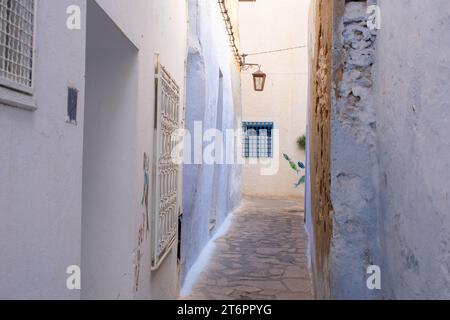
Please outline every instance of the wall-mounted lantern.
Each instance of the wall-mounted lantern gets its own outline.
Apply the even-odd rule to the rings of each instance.
[[[254,87],[255,91],[261,92],[264,91],[265,84],[266,78],[266,74],[259,69],[257,72],[253,73]]]
[[[264,91],[267,75],[263,72],[261,70],[261,65],[258,64],[246,63],[246,59],[247,55],[243,54],[245,55],[242,55],[242,67],[241,65],[242,70],[249,70],[250,68],[257,67],[258,69],[259,70],[254,73],[253,74],[254,90],[258,92],[260,92]]]

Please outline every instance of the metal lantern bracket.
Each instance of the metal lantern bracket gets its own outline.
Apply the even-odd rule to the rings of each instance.
[[[259,70],[254,73],[253,72],[253,77],[254,87],[255,91],[260,92],[264,91],[265,83],[266,79],[266,75],[265,73],[261,71],[261,66],[260,64],[248,63],[246,61],[246,57],[249,55],[244,54],[243,56],[242,54],[242,59],[243,63],[241,69],[244,71],[251,69],[249,68],[257,67],[258,69]]]
[[[261,69],[261,65],[260,64],[248,63],[246,61],[247,54],[243,54],[242,57],[242,65],[241,67],[242,71],[246,71],[250,69],[250,68],[257,67],[260,69]]]

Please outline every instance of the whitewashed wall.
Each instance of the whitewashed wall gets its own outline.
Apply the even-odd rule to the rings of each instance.
[[[189,0],[189,37],[188,41],[186,127],[194,138],[194,122],[198,121],[203,123],[203,130],[217,127],[220,71],[223,76],[223,129],[236,129],[241,117],[239,68],[229,46],[229,41],[222,16],[217,1],[203,0]],[[184,212],[182,234],[182,279],[184,279],[204,247],[218,229],[227,216],[240,202],[240,170],[238,165],[185,164],[184,169],[184,185],[183,206]],[[210,216],[214,205],[217,211],[217,223],[215,228],[211,233],[209,229]],[[237,1],[228,1],[226,5],[233,5],[237,7]],[[194,139],[202,139],[201,135]],[[214,180],[215,172],[218,179]]]
[[[448,81],[450,77],[448,53],[450,49],[449,37],[441,37],[449,28],[450,4],[446,1],[425,2],[400,0],[396,1],[378,0],[381,17],[381,29],[369,31],[365,22],[367,5],[375,1],[346,3],[342,18],[336,21],[334,47],[348,52],[342,55],[336,49],[334,65],[338,66],[343,62],[343,75],[339,87],[339,97],[333,107],[332,160],[332,197],[334,212],[331,276],[332,298],[442,299],[450,297],[450,289],[448,195],[449,189],[448,164],[450,155],[447,147],[449,108]],[[382,290],[367,290],[365,269],[372,263],[381,267]],[[363,39],[363,46],[358,44]]]
[[[181,89],[181,105],[183,105],[186,37],[186,9],[184,1],[153,1],[141,0],[135,1],[113,0],[105,0],[97,2],[114,22],[123,34],[137,50],[137,73],[136,106],[130,101],[123,101],[122,107],[130,113],[131,118],[121,117],[121,123],[125,128],[122,137],[126,137],[131,144],[127,145],[129,154],[124,156],[122,165],[127,165],[131,170],[115,183],[122,183],[128,210],[123,212],[116,217],[115,223],[122,221],[123,227],[128,229],[128,233],[121,239],[115,230],[114,221],[110,221],[106,214],[103,227],[99,226],[99,231],[87,236],[86,251],[89,246],[89,242],[96,243],[100,240],[107,240],[104,246],[110,249],[118,248],[122,254],[116,253],[116,257],[121,260],[109,273],[109,284],[99,283],[93,297],[101,296],[111,299],[119,298],[158,299],[176,298],[178,294],[177,249],[176,245],[161,267],[156,272],[150,273],[150,234],[146,231],[144,240],[139,240],[139,232],[146,229],[143,215],[144,209],[141,204],[144,180],[143,163],[144,152],[151,156],[154,151],[153,147],[154,101],[154,70],[155,54],[160,54],[160,61],[172,75]],[[92,279],[95,279],[95,274],[103,274],[101,261],[94,268]],[[118,200],[114,195],[114,184],[107,185],[103,188],[112,188],[110,195],[113,202]],[[153,211],[154,200],[151,189],[150,194],[150,216]],[[130,79],[123,75],[124,86]],[[89,290],[86,290],[86,298],[91,298]]]
[[[449,100],[448,81],[450,77],[449,62],[450,38],[442,36],[450,26],[450,5],[447,0],[428,2],[417,0],[382,0],[354,1],[334,0],[333,4],[333,53],[332,60],[333,78],[332,85],[331,180],[331,191],[333,226],[329,252],[321,252],[322,248],[316,243],[311,244],[313,253],[323,253],[321,259],[329,262],[330,272],[316,274],[315,282],[326,286],[329,292],[318,293],[320,298],[345,299],[444,299],[450,298],[449,201],[449,159],[448,144]],[[381,30],[369,30],[367,23],[367,5],[378,4],[381,15]],[[381,267],[381,290],[370,290],[367,286],[367,268],[372,265]],[[316,12],[316,19],[327,20]],[[311,217],[310,205],[306,216]],[[311,185],[315,178],[311,171]]]
[[[178,297],[178,279],[176,247],[160,269],[150,275],[150,235],[139,245],[138,234],[143,222],[143,209],[141,205],[143,181],[143,153],[153,154],[154,92],[154,54],[159,52],[161,61],[175,78],[180,87],[184,89],[184,80],[186,41],[186,7],[184,1],[172,0],[149,1],[145,0],[90,0],[89,6],[98,3],[113,27],[94,31],[106,43],[103,57],[98,55],[99,64],[88,66],[91,71],[105,71],[90,79],[88,91],[93,95],[87,102],[100,105],[108,101],[122,113],[123,119],[113,118],[121,114],[105,109],[103,114],[87,113],[91,122],[89,136],[97,138],[84,145],[85,150],[91,150],[92,161],[83,168],[95,169],[100,164],[99,170],[109,175],[117,168],[118,161],[128,169],[115,174],[114,184],[103,184],[100,194],[106,198],[97,199],[95,194],[88,198],[82,195],[85,80],[86,24],[86,0],[46,0],[37,2],[35,93],[36,110],[32,112],[0,104],[0,277],[0,298],[63,299],[98,298],[114,299],[149,298],[162,299]],[[113,162],[102,154],[92,154],[92,145],[106,141],[114,147],[114,137],[96,135],[107,132],[102,127],[124,124],[119,129],[121,142],[127,152]],[[66,287],[66,268],[70,265],[85,265],[89,266],[84,279],[96,279],[96,275],[104,275],[100,279],[109,283],[82,282],[82,291],[69,291]],[[77,125],[67,123],[67,86],[72,86],[80,89]],[[66,8],[73,4],[81,6],[82,30],[69,31],[66,27]],[[124,46],[135,52],[130,64],[123,63],[124,74],[111,69],[118,51],[119,46]],[[117,209],[110,215],[103,209],[121,199],[122,212]],[[123,95],[115,97],[114,87],[134,99],[123,101]],[[124,222],[120,235],[116,235],[110,225],[117,225]],[[115,248],[120,254],[121,262],[105,264],[101,262],[114,262]],[[105,258],[95,259],[96,250],[106,250]],[[109,47],[117,35],[121,38],[122,45]],[[104,80],[115,75],[107,84],[115,83],[116,87],[94,82]],[[100,204],[100,212],[86,210],[85,204],[91,209]],[[135,259],[138,249],[144,254],[139,262]],[[131,76],[136,85],[129,85],[127,76]],[[101,187],[90,184],[94,193]],[[81,227],[93,222],[89,230]],[[121,195],[123,189],[127,189],[127,196]],[[94,218],[88,212],[97,212]],[[124,198],[114,199],[117,194]]]
[[[274,160],[279,162],[279,168],[274,175],[261,175],[261,168],[269,166],[267,164],[259,165],[247,164],[243,170],[243,192],[250,195],[273,196],[287,196],[298,197],[304,195],[304,186],[297,189],[293,186],[299,179],[282,156],[285,152],[295,161],[305,161],[305,152],[300,149],[297,144],[297,139],[306,133],[306,122],[308,83],[308,51],[307,47],[299,49],[252,56],[247,57],[247,62],[261,64],[263,72],[268,73],[264,92],[254,92],[252,73],[258,69],[252,69],[242,73],[243,109],[243,121],[273,122],[280,133],[279,153],[274,155]],[[248,54],[300,46],[307,46],[308,38],[308,26],[309,0],[270,0],[268,1],[244,2],[240,4],[240,25],[242,52]]]
[[[34,299],[41,298],[76,299],[80,297],[80,292],[66,290],[66,268],[70,265],[80,265],[81,239],[81,194],[83,134],[82,126],[75,126],[66,123],[67,111],[67,86],[73,86],[80,89],[79,118],[83,118],[85,42],[85,33],[81,31],[71,31],[66,28],[66,9],[69,5],[78,4],[85,12],[85,0],[52,0],[38,2],[36,36],[35,95],[36,111],[28,111],[0,104],[0,298]]]
[[[382,28],[378,31],[376,77],[377,135],[380,160],[379,182],[380,186],[380,237],[382,252],[383,289],[387,298],[408,299],[450,299],[450,219],[449,214],[450,172],[449,168],[450,100],[449,82],[450,78],[450,37],[446,36],[450,27],[450,2],[444,0],[428,1],[398,1],[378,0],[383,17]]]

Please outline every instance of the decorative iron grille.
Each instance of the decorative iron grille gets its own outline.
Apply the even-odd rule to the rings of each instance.
[[[31,92],[32,87],[33,67],[34,19],[34,0],[0,0],[0,84],[20,91]]]
[[[157,147],[155,166],[155,181],[155,212],[152,221],[153,249],[152,252],[152,269],[154,270],[158,268],[172,248],[176,241],[178,235],[179,201],[180,192],[179,179],[180,166],[172,161],[172,152],[175,146],[172,136],[176,130],[180,128],[180,90],[177,84],[163,66],[158,64],[156,78],[157,93],[156,136],[156,149]]]
[[[273,158],[273,132],[274,124],[270,122],[244,122],[243,125],[243,158]]]

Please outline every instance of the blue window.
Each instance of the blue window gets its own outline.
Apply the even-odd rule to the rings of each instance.
[[[274,122],[243,122],[243,157],[248,158],[273,158],[273,134]]]

